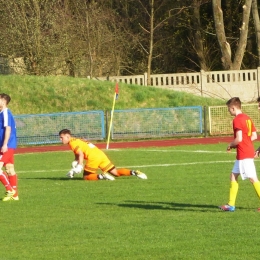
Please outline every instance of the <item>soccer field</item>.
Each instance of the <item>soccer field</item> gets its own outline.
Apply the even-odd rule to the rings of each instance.
[[[19,182],[20,201],[0,202],[2,223],[0,241],[1,260],[39,259],[114,259],[119,260],[174,259],[242,259],[259,259],[259,223],[260,213],[256,211],[260,203],[249,181],[240,181],[236,212],[220,212],[216,206],[227,203],[229,190],[229,175],[235,159],[235,151],[229,154],[225,152],[226,144],[210,145],[177,146],[164,148],[117,149],[105,151],[117,168],[124,167],[139,169],[147,174],[148,180],[137,179],[135,176],[118,178],[114,181],[102,181],[90,182],[84,181],[79,177],[69,180],[65,176],[73,159],[73,153],[68,151],[25,154],[17,154],[15,158]],[[260,174],[260,159],[256,159],[256,167]]]

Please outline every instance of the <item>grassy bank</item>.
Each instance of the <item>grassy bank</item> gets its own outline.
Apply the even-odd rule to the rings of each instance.
[[[10,104],[10,108],[14,114],[38,114],[43,113],[66,112],[94,110],[110,110],[112,106],[115,84],[110,82],[105,82],[80,78],[62,77],[49,77],[1,75],[0,80],[1,92],[9,93],[12,99]],[[205,98],[186,93],[150,87],[130,85],[119,83],[119,98],[116,103],[116,109],[145,108],[161,107],[162,108],[182,106],[191,106],[200,105],[204,106],[213,105],[221,105],[226,104],[224,100],[209,98]]]

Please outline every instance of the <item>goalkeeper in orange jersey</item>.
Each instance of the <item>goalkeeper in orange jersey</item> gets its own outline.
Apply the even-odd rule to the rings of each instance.
[[[137,170],[132,170],[123,168],[118,170],[109,159],[105,153],[93,144],[85,140],[78,138],[73,137],[70,130],[64,129],[59,132],[60,141],[64,144],[68,144],[73,152],[75,156],[75,160],[72,164],[72,168],[67,175],[69,178],[73,178],[74,174],[78,174],[82,173],[84,160],[86,161],[84,168],[83,175],[83,180],[115,180],[114,176],[115,177],[126,176],[130,176],[132,175],[142,179],[147,179],[147,175]],[[97,175],[97,169],[101,169],[102,173]]]

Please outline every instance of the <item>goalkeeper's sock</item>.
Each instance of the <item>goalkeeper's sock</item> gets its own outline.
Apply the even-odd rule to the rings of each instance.
[[[93,173],[92,174],[84,175],[83,178],[85,180],[99,180],[98,176],[100,175]]]
[[[258,181],[257,181],[253,183],[253,185],[258,196],[260,199],[260,182]]]
[[[16,192],[14,195],[14,197],[18,196],[17,185],[18,179],[16,173],[15,175],[11,175],[9,176],[9,180],[10,184],[12,187]]]
[[[4,173],[2,172],[0,172],[0,180],[5,187],[7,191],[11,191],[13,190],[11,185],[10,184],[9,180],[8,179]]]
[[[119,168],[121,169],[117,169],[117,172],[119,176],[128,176],[133,175],[131,173],[132,171],[128,169],[124,168]]]
[[[237,181],[231,181],[230,185],[230,189],[229,200],[228,205],[233,206],[235,206],[235,203],[238,191],[239,186]]]

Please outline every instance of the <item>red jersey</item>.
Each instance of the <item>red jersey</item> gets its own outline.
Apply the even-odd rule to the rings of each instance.
[[[236,159],[239,160],[251,158],[254,158],[254,148],[253,143],[251,140],[252,132],[256,132],[256,129],[250,117],[245,114],[241,113],[236,116],[233,121],[233,125],[234,137],[236,137],[236,133],[239,129],[240,130],[242,131],[242,140],[237,146],[237,154]]]

